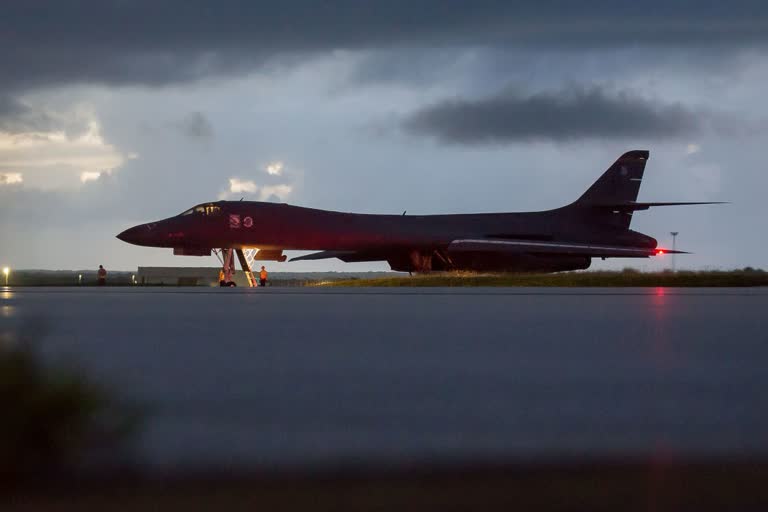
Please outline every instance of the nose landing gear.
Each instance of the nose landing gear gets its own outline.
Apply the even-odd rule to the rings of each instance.
[[[222,263],[222,267],[219,273],[219,283],[220,287],[236,287],[236,284],[233,279],[235,270],[234,257],[234,249],[225,248],[220,251],[214,251]]]

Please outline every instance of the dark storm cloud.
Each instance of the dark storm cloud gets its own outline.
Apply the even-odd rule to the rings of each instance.
[[[526,2],[503,0],[420,0],[389,0],[385,1],[333,0],[240,1],[166,0],[162,1],[84,0],[77,2],[16,1],[4,3],[0,22],[0,88],[11,89],[81,83],[162,85],[187,81],[218,74],[249,72],[276,57],[306,55],[336,49],[362,50],[396,48],[514,47],[575,49],[626,46],[710,46],[714,48],[764,46],[768,41],[768,1],[752,0],[728,2],[704,0],[625,2],[602,0],[542,0]]]
[[[193,112],[178,123],[178,127],[184,135],[192,138],[201,139],[205,139],[212,138],[214,134],[214,128],[210,121],[200,112]]]
[[[61,131],[70,136],[74,136],[84,133],[88,128],[86,120],[80,116],[64,115],[54,112],[48,112],[42,109],[31,106],[10,96],[0,96],[0,132],[14,134],[37,132]]]
[[[441,141],[449,143],[476,144],[538,139],[561,141],[594,137],[605,138],[648,137],[652,138],[673,137],[698,132],[710,122],[709,115],[688,109],[679,104],[658,104],[627,92],[611,93],[597,87],[586,89],[574,87],[555,93],[548,92],[526,95],[512,91],[476,100],[451,99],[429,106],[411,115],[404,123],[405,128],[414,133],[434,136]]]
[[[49,131],[56,123],[48,115],[36,110],[9,96],[0,96],[0,132],[11,133],[33,132],[40,131]]]

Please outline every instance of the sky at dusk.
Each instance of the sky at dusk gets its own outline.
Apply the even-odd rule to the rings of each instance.
[[[678,268],[768,267],[766,234],[768,173],[765,154],[768,146],[768,1],[535,1],[351,1],[117,1],[42,2],[12,0],[3,4],[0,36],[0,264],[18,268],[78,269],[85,268],[134,269],[138,266],[214,266],[216,258],[174,257],[170,250],[130,246],[114,236],[130,226],[175,215],[200,202],[224,199],[275,201],[317,208],[368,213],[422,214],[544,210],[574,201],[621,153],[637,148],[651,151],[638,201],[730,201],[727,205],[659,208],[635,214],[632,228],[671,245],[670,231],[679,231],[678,248],[695,253],[678,257]],[[272,271],[388,270],[387,263],[345,263],[327,260],[269,264]],[[665,268],[670,260],[594,260],[592,268]]]

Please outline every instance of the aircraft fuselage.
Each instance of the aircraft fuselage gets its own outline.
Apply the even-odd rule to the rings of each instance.
[[[702,203],[636,203],[649,152],[641,150],[625,152],[578,200],[564,207],[536,212],[435,215],[380,215],[347,213],[307,208],[283,204],[245,201],[221,201],[202,204],[174,217],[133,227],[119,234],[117,238],[136,245],[174,248],[175,254],[206,255],[213,249],[237,249],[258,248],[264,259],[283,261],[282,250],[315,250],[319,253],[298,257],[293,260],[338,258],[344,261],[388,261],[394,270],[419,271],[458,269],[480,270],[553,271],[588,268],[593,257],[608,258],[647,257],[669,252],[658,248],[656,239],[629,229],[633,213],[653,207]]]

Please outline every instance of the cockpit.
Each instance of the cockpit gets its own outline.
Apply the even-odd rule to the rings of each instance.
[[[205,204],[199,205],[184,212],[179,216],[198,215],[211,217],[221,215],[221,208],[219,205],[208,203],[210,204]]]

